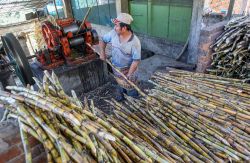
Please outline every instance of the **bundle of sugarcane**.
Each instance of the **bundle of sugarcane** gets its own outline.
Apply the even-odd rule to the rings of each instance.
[[[156,85],[154,89],[149,90],[149,94],[145,98],[137,99],[125,96],[127,100],[123,103],[119,103],[114,100],[106,100],[110,105],[114,107],[114,115],[104,118],[130,139],[137,144],[145,144],[148,149],[144,149],[144,152],[149,154],[159,162],[163,160],[167,160],[171,162],[226,162],[231,161],[242,162],[250,160],[250,113],[248,109],[250,105],[248,92],[250,85],[242,83],[241,81],[236,79],[232,80],[207,74],[192,73],[183,71],[173,70],[168,74],[159,72],[155,74],[150,82]],[[126,162],[138,162],[139,158],[128,153],[131,157]]]
[[[73,91],[73,97],[66,96],[55,74],[52,72],[51,76],[46,70],[45,72],[42,84],[38,79],[34,78],[39,89],[39,91],[34,91],[33,87],[27,87],[27,88],[12,86],[6,88],[12,92],[0,91],[0,101],[1,105],[5,105],[5,107],[10,112],[4,116],[8,118],[11,117],[18,119],[23,143],[26,154],[26,162],[31,162],[31,153],[29,143],[27,140],[27,133],[29,133],[42,143],[46,152],[48,162],[93,162],[126,162],[130,161],[139,162],[152,162],[156,160],[162,162],[169,162],[167,158],[152,152],[151,151],[146,142],[135,142],[132,137],[125,135],[111,123],[102,119],[95,115],[97,111],[92,101],[89,107],[87,101],[83,107],[82,104],[77,98]]]
[[[119,103],[113,99],[107,101],[114,109],[114,114],[110,115],[100,114],[95,115],[97,110],[93,103],[89,106],[86,101],[83,107],[81,103],[77,98],[73,91],[73,97],[67,96],[64,92],[54,73],[50,74],[46,72],[42,83],[35,79],[39,89],[38,93],[31,88],[11,87],[7,87],[12,93],[0,92],[0,100],[9,112],[6,117],[16,117],[19,121],[21,135],[23,139],[24,148],[26,152],[26,160],[29,162],[31,158],[29,146],[27,140],[27,132],[42,142],[46,150],[47,156],[49,162],[64,162],[68,161],[83,162],[192,162],[200,162],[249,161],[250,157],[250,131],[249,94],[250,86],[236,79],[227,79],[207,74],[202,74],[187,72],[176,70],[172,70],[168,74],[159,72],[153,75],[151,82],[155,85],[154,89],[149,90],[149,95],[143,94],[143,98],[137,99],[125,96],[127,100],[123,103]]]
[[[152,102],[145,100],[129,100],[133,105],[132,109],[138,112],[137,116],[140,117],[141,121],[148,117],[144,122],[147,126],[140,125],[141,131],[148,135],[153,140],[160,139],[161,137],[146,130],[145,127],[155,130],[159,129],[158,132],[165,136],[165,142],[165,146],[170,148],[175,146],[179,149],[172,153],[181,158],[186,155],[191,161],[208,162],[222,162],[226,160],[241,161],[249,161],[250,157],[250,92],[250,84],[245,84],[240,80],[234,79],[232,80],[207,74],[203,74],[188,72],[177,70],[172,70],[168,73],[164,73],[158,72],[153,75],[151,81],[156,87],[148,92],[152,98],[156,98],[159,102]],[[168,146],[167,139],[171,146]],[[158,142],[161,146],[164,143]],[[132,104],[126,105],[131,106]]]
[[[210,46],[214,52],[212,55],[212,61],[211,68],[207,69],[208,72],[212,74],[225,77],[243,79],[248,81],[250,77],[250,69],[249,65],[250,61],[250,20],[248,16],[243,16],[245,17],[240,17],[229,21],[227,25],[225,25],[225,30],[216,40],[214,44]]]

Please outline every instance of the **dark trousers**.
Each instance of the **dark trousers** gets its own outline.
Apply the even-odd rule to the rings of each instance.
[[[118,85],[117,84],[116,88],[119,94],[116,98],[117,101],[121,101],[125,99],[124,98],[123,93],[127,94],[127,95],[135,98],[139,96],[138,91],[135,89],[126,89]]]

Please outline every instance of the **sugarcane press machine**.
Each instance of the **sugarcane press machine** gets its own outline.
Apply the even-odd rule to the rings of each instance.
[[[96,31],[92,28],[90,23],[86,21],[81,22],[71,18],[66,19],[60,19],[56,20],[56,25],[53,25],[50,21],[45,21],[42,25],[42,34],[45,40],[47,46],[43,49],[37,50],[33,56],[26,57],[24,52],[19,42],[13,34],[14,33],[8,33],[1,37],[2,45],[0,49],[0,53],[4,58],[4,62],[0,63],[0,68],[9,67],[15,71],[17,75],[24,85],[29,84],[34,85],[33,75],[28,59],[36,58],[39,64],[42,69],[47,69],[51,70],[63,65],[69,66],[73,66],[88,62],[97,58],[97,54],[88,46],[98,44],[98,36]],[[0,56],[0,61],[3,61],[3,57]]]
[[[47,48],[42,50],[36,51],[36,55],[37,59],[41,64],[44,69],[53,69],[63,64],[72,65],[80,64],[94,59],[97,57],[93,50],[87,45],[93,45],[98,44],[98,36],[96,31],[92,28],[90,23],[86,21],[83,23],[71,18],[66,19],[59,19],[55,21],[57,25],[53,25],[50,21],[45,21],[42,25],[42,32]]]

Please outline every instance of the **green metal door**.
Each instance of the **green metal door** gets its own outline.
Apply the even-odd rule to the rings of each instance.
[[[149,34],[153,36],[165,38],[168,38],[169,24],[169,4],[168,0],[166,0],[164,3],[162,2],[153,1],[152,5],[151,6],[151,18],[148,19],[151,19],[151,23],[149,25],[150,29],[151,29]],[[150,6],[149,7],[150,9]]]
[[[148,33],[147,26],[148,22],[147,21],[147,2],[145,2],[140,0],[130,1],[130,12],[134,20],[132,26],[133,30],[137,32],[140,31],[138,32],[146,34]]]
[[[189,34],[190,26],[192,11],[192,0],[134,0],[130,2],[130,14],[133,16],[134,20],[132,27],[136,32],[141,33],[148,34],[148,35],[167,39],[171,41],[178,42],[185,42]]]
[[[170,3],[169,23],[169,32],[168,39],[178,42],[185,42],[188,37],[190,29],[190,25],[192,12],[192,4],[190,4],[190,0],[175,0]]]

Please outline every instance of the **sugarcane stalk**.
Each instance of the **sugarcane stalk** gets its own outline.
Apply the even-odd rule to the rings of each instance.
[[[25,155],[25,159],[26,163],[32,163],[32,159],[31,150],[28,139],[27,133],[21,128],[20,127],[20,131],[21,139],[23,144]],[[19,119],[18,121],[20,125],[22,123]]]

